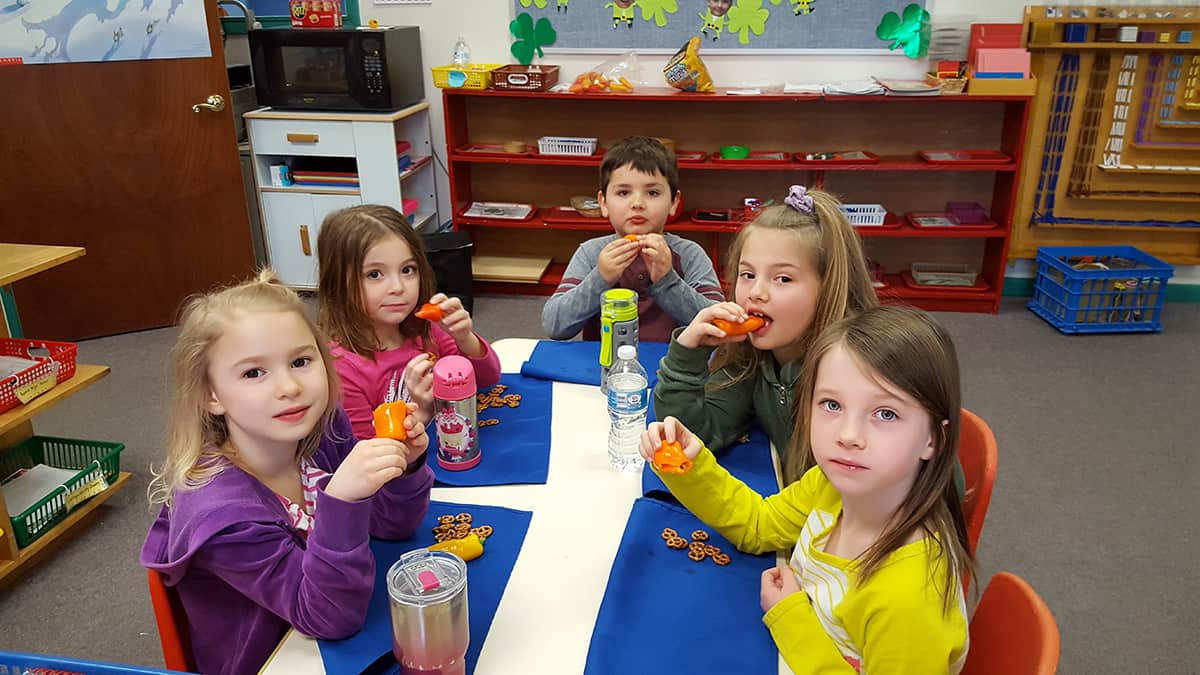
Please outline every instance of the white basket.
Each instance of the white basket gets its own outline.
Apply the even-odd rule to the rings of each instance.
[[[884,224],[888,211],[879,204],[844,204],[840,207],[846,215],[851,224],[857,226],[879,226]]]
[[[548,155],[562,155],[589,156],[594,153],[597,145],[597,138],[545,136],[538,139],[539,154]]]

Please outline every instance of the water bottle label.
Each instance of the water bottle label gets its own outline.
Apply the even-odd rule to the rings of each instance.
[[[644,389],[633,391],[619,391],[612,385],[610,380],[608,395],[608,404],[610,408],[622,414],[633,414],[645,411],[648,406],[648,390]]]

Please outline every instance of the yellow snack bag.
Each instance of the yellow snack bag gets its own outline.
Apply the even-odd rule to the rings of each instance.
[[[698,54],[701,41],[700,37],[696,36],[690,39],[668,62],[663,70],[666,81],[673,87],[690,92],[713,92],[715,88],[706,67]]]

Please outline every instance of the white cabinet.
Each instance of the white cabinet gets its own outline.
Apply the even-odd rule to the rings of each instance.
[[[267,260],[284,283],[299,290],[317,288],[317,239],[321,222],[332,211],[363,203],[385,204],[406,212],[417,231],[434,232],[441,223],[438,210],[428,103],[420,103],[403,110],[379,114],[282,111],[266,108],[245,114],[261,215]],[[306,172],[333,172],[336,176],[328,185],[314,181],[309,173],[309,182],[286,186],[272,185],[270,167],[287,163],[294,175],[303,176]],[[401,169],[398,151],[400,143],[408,143],[411,164]]]

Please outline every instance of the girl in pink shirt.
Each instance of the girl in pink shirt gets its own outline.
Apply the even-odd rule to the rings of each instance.
[[[331,348],[342,384],[343,404],[358,439],[375,437],[372,421],[373,409],[385,402],[402,400],[418,404],[414,416],[425,425],[433,415],[432,370],[435,358],[458,354],[472,360],[479,388],[494,386],[500,378],[500,361],[486,341],[473,332],[471,318],[459,299],[434,292],[435,279],[421,239],[399,212],[385,205],[361,205],[334,212],[323,220],[318,241],[320,323],[333,339]],[[443,315],[439,321],[427,321],[414,315],[426,303],[438,305]]]

